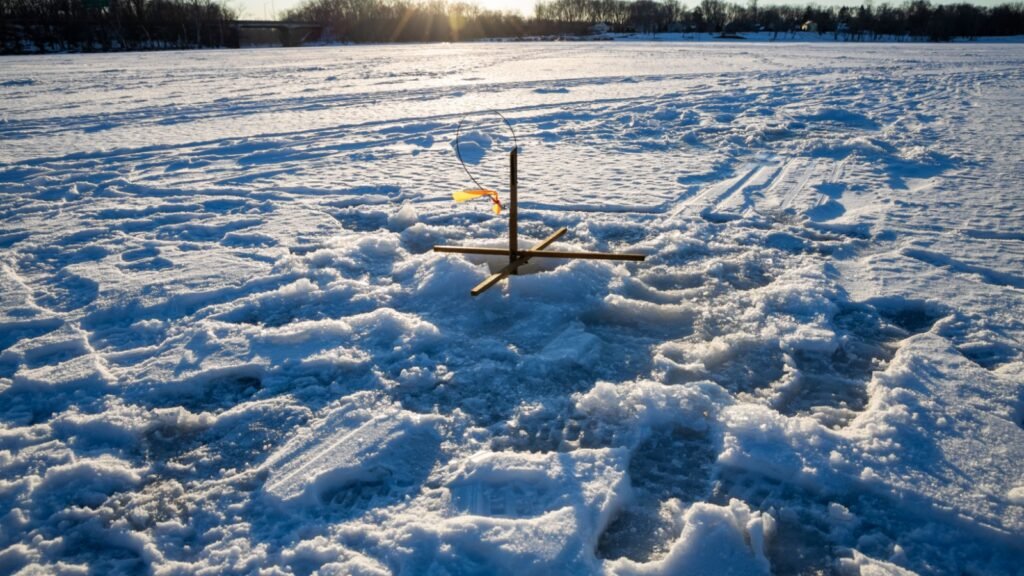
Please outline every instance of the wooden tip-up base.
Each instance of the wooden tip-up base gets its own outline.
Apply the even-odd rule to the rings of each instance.
[[[567,233],[567,228],[562,227],[537,244],[526,250],[514,252],[509,249],[482,247],[438,246],[433,247],[435,252],[509,256],[511,261],[504,267],[484,280],[471,290],[471,295],[475,296],[480,294],[511,274],[515,274],[517,269],[533,258],[590,259],[607,260],[644,261],[645,255],[640,254],[624,253],[576,252],[545,250],[545,248],[562,236]]]

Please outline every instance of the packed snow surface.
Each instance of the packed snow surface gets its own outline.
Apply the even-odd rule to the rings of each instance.
[[[0,79],[0,572],[352,574],[1021,574],[1024,561],[1024,45],[531,43],[358,47],[4,58]],[[646,263],[542,260],[476,299],[468,293],[501,259],[432,253],[434,243],[502,245],[508,221],[485,200],[455,205],[450,193],[471,185],[455,158],[455,130],[464,114],[501,109],[519,136],[521,242],[541,239],[561,225],[571,231],[552,248],[643,252]],[[506,193],[509,136],[495,115],[471,115],[463,127],[467,163],[482,184]]]

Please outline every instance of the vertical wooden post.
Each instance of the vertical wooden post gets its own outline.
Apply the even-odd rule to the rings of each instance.
[[[517,173],[517,158],[518,148],[514,147],[510,154],[510,200],[509,223],[509,262],[512,263],[518,258],[518,217],[517,186],[518,182]],[[511,274],[517,273],[514,269]]]

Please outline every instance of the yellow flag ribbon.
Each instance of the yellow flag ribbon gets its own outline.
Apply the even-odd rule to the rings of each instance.
[[[485,189],[464,189],[453,192],[452,197],[457,202],[463,202],[481,197],[489,197],[493,203],[492,209],[495,214],[500,214],[502,207],[497,191]]]

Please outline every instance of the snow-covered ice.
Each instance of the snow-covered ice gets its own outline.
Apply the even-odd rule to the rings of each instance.
[[[376,46],[4,58],[0,75],[0,573],[558,574],[1023,574],[1024,566],[1024,45],[629,43]],[[560,249],[640,251],[646,263],[539,261],[475,300],[468,293],[500,260],[431,252],[434,243],[500,245],[508,222],[483,201],[455,205],[449,193],[470,184],[455,157],[455,131],[463,114],[502,110],[520,139],[521,234],[529,242],[567,225]],[[484,115],[464,126],[461,148],[478,179],[505,192],[507,137],[498,118]]]

